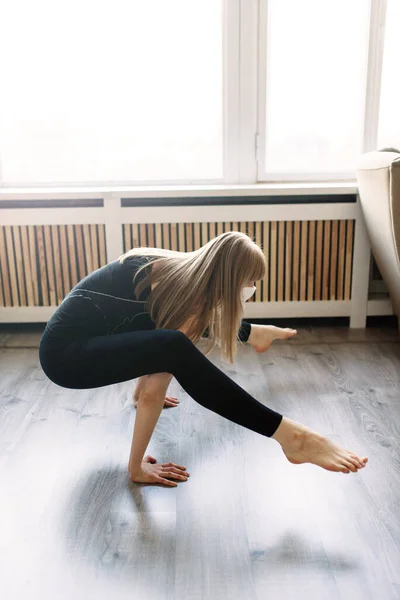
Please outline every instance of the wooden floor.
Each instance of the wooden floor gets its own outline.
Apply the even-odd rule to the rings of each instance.
[[[162,462],[172,461],[186,466],[192,477],[175,488],[130,483],[127,466],[135,415],[131,396],[135,381],[89,390],[67,390],[49,382],[40,367],[37,351],[42,327],[24,329],[3,325],[0,329],[0,596],[5,600],[197,600],[299,600],[399,600],[400,592],[400,345],[396,327],[370,328],[364,331],[350,331],[344,326],[300,326],[298,337],[287,343],[277,342],[265,354],[258,354],[247,344],[232,367],[222,363],[214,353],[210,358],[253,396],[279,412],[314,429],[347,448],[370,458],[367,467],[356,474],[333,473],[312,465],[290,465],[277,442],[239,426],[200,406],[173,379],[168,392],[181,398],[180,407],[163,410],[147,452]]]

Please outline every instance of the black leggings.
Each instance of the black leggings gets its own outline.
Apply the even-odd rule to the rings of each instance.
[[[87,339],[75,340],[66,344],[54,338],[45,331],[40,342],[39,354],[41,366],[50,380],[63,387],[75,389],[84,389],[100,387],[137,378],[143,375],[164,372],[171,373],[187,393],[201,405],[234,422],[267,437],[272,436],[280,424],[283,416],[260,403],[212,363],[183,332],[176,330],[155,329],[147,331],[143,330],[111,335],[98,336]]]

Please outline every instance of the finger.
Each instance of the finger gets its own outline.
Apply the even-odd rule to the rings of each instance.
[[[157,481],[164,484],[174,487],[176,487],[178,484],[168,480],[161,477],[157,477],[156,480]]]
[[[185,466],[181,466],[171,462],[169,463],[165,463],[160,466],[165,467],[171,467],[169,466],[180,468],[178,469],[186,470],[186,468]]]
[[[173,401],[177,403],[179,403],[179,400],[175,397],[170,396],[166,396],[166,399],[170,400],[168,401]]]
[[[164,471],[163,473],[164,477],[170,477],[174,479],[178,479],[185,480],[188,478],[184,475],[181,475],[173,472],[171,471]]]
[[[183,475],[187,477],[191,475],[184,469],[175,468],[170,466],[166,467],[164,467],[160,470],[159,474],[165,475],[165,474],[169,472],[173,472],[179,475]]]
[[[167,467],[167,468],[169,471],[177,473],[181,475],[183,474],[187,476],[190,476],[188,475],[190,474],[185,471],[182,472],[182,470],[172,467]],[[164,471],[163,472],[164,474]]]
[[[164,403],[166,407],[167,406],[171,407],[175,407],[179,406],[179,403],[178,402],[174,402],[166,399]]]

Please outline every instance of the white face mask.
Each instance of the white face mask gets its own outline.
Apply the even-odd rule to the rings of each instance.
[[[255,292],[256,290],[256,286],[252,286],[254,287],[244,287],[242,290],[241,295],[242,301],[243,303],[247,301]]]

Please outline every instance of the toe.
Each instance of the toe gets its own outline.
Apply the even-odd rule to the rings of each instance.
[[[363,466],[363,464],[360,459],[356,456],[352,454],[351,454],[349,458],[350,461],[358,468],[362,468]]]
[[[350,460],[345,460],[344,463],[352,472],[357,472],[358,469],[356,465],[349,459]]]

